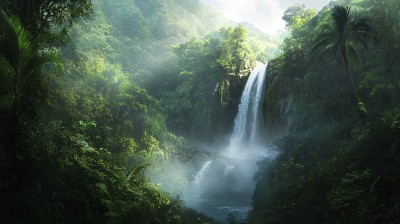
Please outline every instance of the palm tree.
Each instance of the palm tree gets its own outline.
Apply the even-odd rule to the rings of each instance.
[[[374,30],[370,22],[370,18],[365,16],[354,16],[350,15],[351,8],[350,6],[336,5],[331,10],[332,23],[324,26],[320,35],[317,37],[316,42],[311,51],[311,55],[317,54],[319,60],[327,55],[335,57],[340,53],[346,72],[350,79],[356,95],[360,112],[364,114],[367,112],[360,98],[351,72],[350,63],[361,65],[360,55],[355,47],[355,44],[361,44],[366,48],[368,48],[368,42],[375,37]]]
[[[9,16],[2,12],[0,12],[0,87],[3,89],[0,92],[0,109],[7,109],[10,113],[10,117],[12,120],[16,118],[22,100],[24,96],[26,87],[34,82],[38,77],[38,75],[43,64],[51,62],[56,63],[60,69],[60,58],[58,53],[47,49],[40,49],[40,45],[38,41],[34,41],[28,31],[24,29],[17,17]]]

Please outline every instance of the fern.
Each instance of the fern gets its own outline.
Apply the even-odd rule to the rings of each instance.
[[[28,31],[23,26],[17,17],[7,15],[3,12],[0,12],[0,23],[3,24],[2,29],[2,35],[0,39],[0,60],[1,88],[5,90],[5,92],[0,94],[7,95],[4,99],[12,99],[11,103],[3,100],[0,104],[5,108],[9,110],[11,117],[15,117],[22,104],[32,100],[24,100],[24,97],[29,99],[29,94],[25,94],[26,89],[30,86],[34,85],[35,82],[43,83],[42,76],[40,76],[40,70],[44,64],[52,63],[56,65],[59,71],[64,70],[58,52],[48,49],[39,49],[40,43],[34,41]]]
[[[134,167],[129,170],[126,175],[127,182],[134,185],[139,183],[143,183],[144,181],[144,172],[145,168],[146,168],[151,165],[149,164],[145,164],[145,165]]]

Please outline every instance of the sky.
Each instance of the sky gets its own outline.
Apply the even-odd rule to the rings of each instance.
[[[280,31],[285,29],[285,23],[282,19],[283,13],[287,8],[296,4],[305,4],[309,8],[314,8],[318,10],[322,9],[322,7],[328,4],[331,0],[199,0],[204,4],[209,6],[222,14],[227,18],[236,22],[248,22],[254,25],[262,31],[273,35]]]

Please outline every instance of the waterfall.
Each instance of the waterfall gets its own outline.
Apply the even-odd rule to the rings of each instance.
[[[235,166],[233,165],[231,165],[225,164],[224,175],[225,176],[227,176],[230,172],[234,170]]]
[[[217,83],[214,89],[213,94],[214,95],[215,95],[218,89],[219,85],[219,83]]]
[[[254,69],[249,77],[242,94],[237,115],[234,121],[234,129],[231,137],[229,150],[233,153],[243,146],[263,146],[264,140],[264,132],[262,108],[265,90],[265,82],[267,65],[259,65]]]
[[[210,160],[206,161],[196,175],[194,181],[192,181],[196,184],[200,184],[201,182],[208,170],[210,165],[212,162],[213,161]]]
[[[265,91],[266,65],[261,65],[256,67],[250,75],[243,91],[240,101],[238,112],[234,121],[234,129],[227,145],[223,146],[220,155],[214,155],[212,160],[205,161],[186,191],[185,196],[185,201],[187,205],[214,218],[219,221],[223,222],[225,216],[229,214],[235,214],[238,220],[244,219],[251,208],[251,199],[255,186],[255,182],[253,178],[257,170],[257,162],[260,158],[264,158],[268,155],[265,141],[262,109]],[[217,83],[214,92],[218,89],[219,85]]]

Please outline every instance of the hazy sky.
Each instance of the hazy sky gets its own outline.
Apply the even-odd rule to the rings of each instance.
[[[282,19],[283,13],[287,8],[296,4],[296,3],[303,4],[303,3],[309,8],[314,8],[320,10],[324,6],[328,4],[331,0],[199,0],[203,3],[213,8],[217,11],[221,13],[227,18],[236,22],[249,22],[251,23],[261,30],[267,33],[274,34],[279,30],[284,30],[285,24]]]

